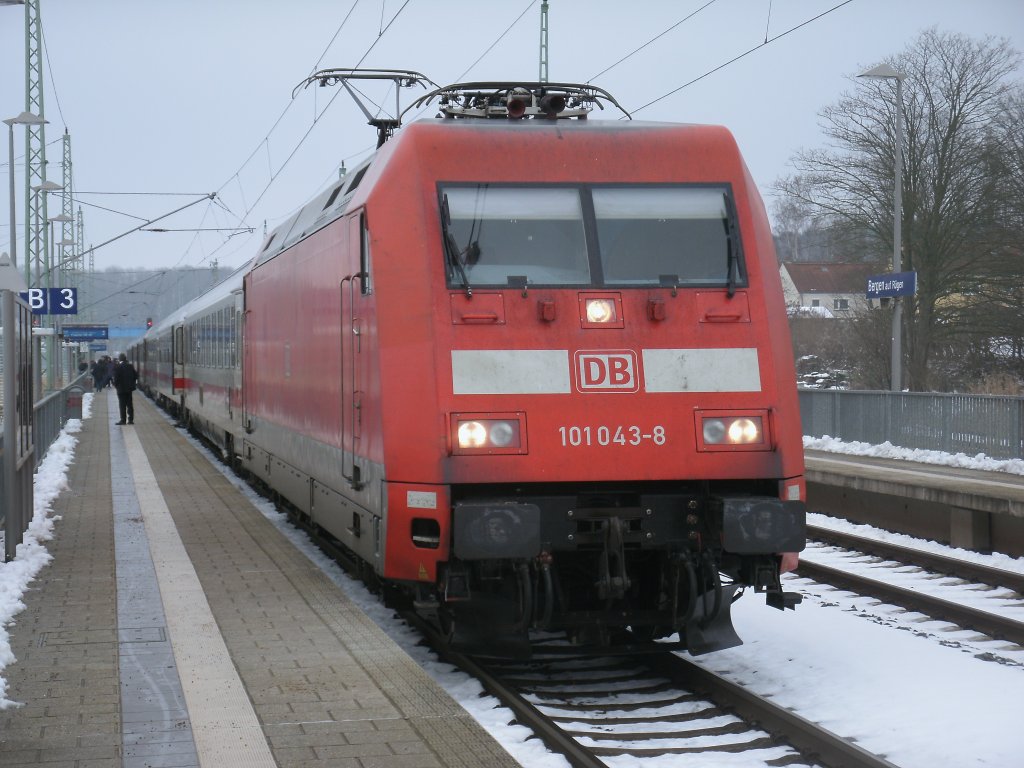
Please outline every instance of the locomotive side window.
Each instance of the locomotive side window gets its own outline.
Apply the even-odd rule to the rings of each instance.
[[[363,276],[360,283],[362,295],[368,295],[372,294],[372,282],[370,248],[370,237],[367,226],[365,213],[360,215],[360,271]]]
[[[442,190],[448,211],[445,229],[449,284],[454,285],[507,285],[523,278],[530,284],[548,285],[589,284],[591,280],[579,191],[573,188],[501,187],[482,184],[472,187],[453,187]]]
[[[730,257],[732,223],[730,219],[725,189],[720,188],[694,187],[596,188],[592,191],[605,285],[655,285],[667,282],[682,285],[720,285],[727,282],[729,269],[735,254]]]

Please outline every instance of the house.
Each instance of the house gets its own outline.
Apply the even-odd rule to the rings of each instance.
[[[837,318],[849,317],[879,305],[877,300],[871,301],[866,298],[867,277],[884,272],[885,268],[875,264],[819,262],[784,262],[780,269],[784,297],[787,307],[798,310],[802,308],[819,308],[823,317],[828,313]]]

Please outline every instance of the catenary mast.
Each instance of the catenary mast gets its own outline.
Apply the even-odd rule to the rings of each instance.
[[[541,7],[540,49],[539,82],[548,82],[548,11],[549,5],[548,0],[543,0]]]
[[[25,178],[25,236],[26,250],[24,260],[26,285],[37,288],[45,268],[46,248],[47,193],[40,191],[36,192],[33,188],[42,185],[45,180],[46,159],[45,154],[45,124],[26,125]],[[25,68],[26,84],[25,110],[44,118],[42,40],[40,0],[26,0],[26,64]]]

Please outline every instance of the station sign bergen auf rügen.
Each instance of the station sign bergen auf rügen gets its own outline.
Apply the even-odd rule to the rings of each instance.
[[[916,291],[916,273],[915,271],[868,276],[867,282],[866,298],[871,299],[914,295]]]

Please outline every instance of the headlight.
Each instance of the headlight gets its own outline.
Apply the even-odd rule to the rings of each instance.
[[[728,441],[733,444],[747,444],[761,442],[762,438],[761,422],[760,418],[753,419],[749,418],[738,418],[731,422],[728,428]]]
[[[511,445],[515,439],[518,425],[514,425],[510,422],[504,421],[497,421],[492,424],[488,434],[491,444],[497,447],[507,447]]]
[[[624,328],[621,294],[608,292],[594,293],[580,293],[577,298],[582,328],[603,329]]]
[[[771,441],[765,431],[765,415],[746,415],[716,414],[714,415],[699,415],[700,450],[726,450],[740,448],[755,450],[771,450]]]
[[[475,448],[484,447],[487,443],[487,437],[488,433],[486,427],[479,421],[461,422],[458,427],[458,440],[460,448]]]
[[[711,419],[703,419],[703,432],[704,442],[708,444],[717,444],[721,443],[726,434],[726,427],[723,420],[715,418]]]
[[[489,414],[485,416],[462,414],[452,414],[452,421],[454,428],[454,443],[453,448],[456,453],[526,453],[522,434],[525,430],[522,414],[510,414],[504,418]]]
[[[612,323],[617,320],[616,313],[616,306],[614,300],[605,298],[586,299],[586,317],[588,322],[593,323]]]

